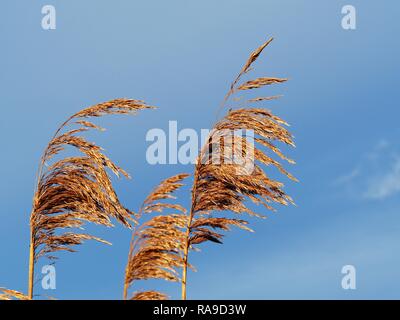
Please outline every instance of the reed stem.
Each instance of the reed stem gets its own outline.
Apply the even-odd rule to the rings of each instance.
[[[186,235],[185,239],[186,241],[184,249],[184,258],[183,256],[184,261],[182,275],[181,297],[182,301],[187,299],[187,276],[188,262],[188,258],[190,243],[190,234],[194,213],[196,194],[197,184],[199,176],[196,168],[194,177],[194,181],[192,191],[192,202],[187,226]]]
[[[33,298],[34,274],[34,265],[35,261],[34,256],[34,245],[32,229],[31,227],[30,236],[30,240],[29,259],[29,265],[28,284],[28,296],[29,300],[32,300]]]

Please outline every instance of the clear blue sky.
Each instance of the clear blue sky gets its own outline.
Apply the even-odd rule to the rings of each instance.
[[[5,0],[0,3],[0,70],[1,106],[0,129],[0,285],[26,292],[28,256],[29,216],[37,165],[42,151],[58,124],[82,107],[119,97],[142,99],[159,107],[159,111],[146,111],[135,117],[112,117],[100,122],[109,129],[95,138],[106,148],[109,156],[132,174],[133,180],[115,182],[123,203],[135,210],[152,187],[162,179],[178,172],[192,172],[193,167],[180,165],[151,166],[145,162],[146,132],[153,128],[168,128],[168,120],[177,120],[179,128],[209,128],[215,119],[215,112],[229,85],[251,51],[272,35],[276,40],[263,54],[257,65],[257,75],[288,76],[291,81],[269,92],[284,94],[284,98],[270,103],[270,108],[291,123],[298,147],[289,154],[299,162],[291,171],[301,180],[299,184],[288,183],[287,190],[295,199],[297,207],[280,208],[265,221],[251,220],[255,235],[236,231],[228,235],[223,246],[205,245],[201,253],[192,254],[192,262],[199,271],[189,275],[189,298],[225,299],[328,298],[350,299],[367,298],[400,298],[400,165],[398,87],[400,77],[399,26],[400,4],[396,1],[313,1],[309,0],[131,1],[60,1],[54,0],[41,1]],[[78,248],[78,253],[61,255],[57,265],[57,290],[43,291],[39,282],[35,293],[59,298],[100,299],[117,299],[121,297],[130,232],[121,228],[110,229],[87,227],[90,231],[113,242],[111,247],[89,242]],[[57,30],[47,31],[41,29],[41,7],[46,4],[53,4],[57,11]],[[341,26],[341,7],[350,3],[357,8],[357,30],[344,31]],[[341,267],[350,264],[357,269],[357,290],[346,291],[341,288]],[[175,299],[179,294],[179,284],[137,283],[136,289],[153,287],[165,291]],[[189,203],[187,187],[180,195],[183,205]]]

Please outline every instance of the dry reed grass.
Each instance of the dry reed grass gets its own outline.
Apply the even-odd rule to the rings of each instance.
[[[192,191],[192,199],[184,250],[184,262],[182,280],[182,299],[186,299],[188,257],[190,251],[194,246],[207,241],[221,243],[223,235],[219,230],[226,231],[232,226],[251,231],[247,226],[248,222],[244,220],[227,217],[219,217],[213,216],[219,212],[232,212],[236,214],[246,213],[252,216],[264,217],[252,211],[246,203],[247,199],[258,205],[262,204],[267,210],[276,210],[272,207],[273,203],[286,205],[294,202],[283,190],[283,183],[271,179],[264,170],[265,166],[274,166],[283,174],[292,180],[297,181],[294,177],[283,168],[282,164],[270,157],[266,151],[271,151],[283,159],[294,165],[294,161],[288,158],[275,146],[274,142],[280,142],[294,147],[293,137],[285,127],[287,123],[267,110],[259,108],[243,108],[236,110],[230,109],[226,116],[215,124],[213,134],[218,136],[209,138],[200,152],[195,169]],[[273,41],[272,37],[249,55],[248,59],[239,74],[233,82],[224,100],[225,105],[231,96],[240,91],[260,88],[266,85],[286,82],[285,78],[262,77],[239,84],[241,78],[251,70],[251,66],[257,59],[263,50]],[[224,161],[226,153],[230,155],[240,153],[244,155],[249,152],[254,155],[254,170],[249,174],[242,165]],[[245,137],[236,134],[237,130],[253,130],[255,143],[251,145]],[[254,98],[249,102],[263,101],[277,98],[277,96],[269,97]],[[215,148],[213,144],[217,141],[226,141],[230,139],[233,143],[229,144],[221,143],[221,147]],[[221,160],[215,164],[215,159]]]
[[[152,107],[139,100],[118,99],[95,105],[78,112],[61,125],[48,145],[40,162],[37,185],[30,219],[31,233],[28,296],[14,290],[0,289],[0,299],[32,299],[34,268],[36,260],[43,256],[54,258],[53,254],[62,251],[74,251],[73,247],[89,239],[109,243],[104,240],[94,236],[73,231],[82,227],[86,221],[105,226],[111,226],[114,219],[128,228],[145,214],[162,213],[137,226],[132,234],[125,274],[123,297],[127,300],[130,287],[138,280],[155,279],[182,282],[182,299],[186,299],[187,283],[187,270],[190,266],[188,253],[198,245],[208,241],[222,243],[223,232],[235,227],[251,231],[246,220],[230,217],[228,212],[259,217],[265,216],[250,209],[248,201],[274,211],[274,204],[291,205],[294,201],[283,190],[284,184],[271,178],[264,168],[273,166],[289,179],[297,181],[280,162],[271,157],[270,152],[288,163],[295,164],[274,144],[279,143],[294,146],[293,137],[285,127],[289,125],[270,111],[260,108],[250,108],[230,109],[226,115],[214,125],[214,130],[200,151],[194,173],[190,211],[175,203],[173,193],[182,186],[187,174],[179,174],[163,181],[146,198],[137,214],[124,207],[120,202],[114,189],[108,171],[128,177],[127,173],[108,158],[100,147],[78,135],[91,129],[104,130],[87,119],[113,114],[129,114]],[[249,73],[253,64],[268,45],[272,42],[272,38],[252,52],[224,98],[223,107],[235,93],[286,82],[287,78],[262,77],[240,83],[243,76]],[[163,300],[168,298],[165,294],[153,290],[133,293],[130,300]],[[252,169],[249,173],[244,165],[225,161],[226,155],[239,154],[244,157],[252,153]],[[81,156],[62,158],[47,167],[47,163],[67,147],[73,147],[80,152]],[[248,137],[237,134],[238,130],[253,130],[255,143],[249,143]],[[248,103],[267,101],[278,98],[279,96],[249,98]],[[73,230],[65,233],[64,228]],[[219,147],[215,148],[216,140]]]
[[[5,288],[0,288],[0,300],[30,300],[28,296],[20,292],[14,290],[10,290]]]
[[[265,217],[252,211],[246,203],[247,199],[270,210],[276,210],[271,206],[275,203],[284,205],[293,204],[293,200],[283,191],[283,183],[270,178],[265,171],[265,167],[273,166],[289,179],[297,181],[290,173],[286,171],[281,163],[273,159],[268,153],[271,152],[292,165],[294,161],[284,155],[274,143],[279,142],[294,147],[293,137],[285,127],[287,123],[267,110],[259,108],[242,108],[237,110],[230,109],[224,118],[216,123],[209,138],[200,151],[195,169],[190,212],[186,215],[186,210],[177,204],[154,203],[161,199],[171,199],[171,193],[181,186],[180,181],[187,175],[179,175],[163,181],[150,195],[145,201],[140,211],[148,213],[162,211],[166,209],[177,209],[180,213],[154,217],[140,226],[133,234],[126,271],[124,291],[124,298],[127,299],[127,290],[135,280],[156,279],[179,281],[179,270],[182,269],[182,299],[186,299],[187,271],[189,265],[189,251],[196,250],[195,246],[208,241],[222,243],[223,231],[228,231],[234,226],[251,232],[246,220],[216,215],[222,212],[231,212],[235,214],[247,213],[252,216]],[[286,78],[264,77],[239,83],[243,75],[247,74],[265,47],[272,43],[272,38],[252,52],[224,99],[224,104],[237,92],[259,88],[268,85],[286,82]],[[226,155],[240,154],[245,158],[247,154],[253,155],[252,162],[253,170],[249,173],[242,164],[226,161]],[[136,292],[131,299],[155,300],[168,298],[163,294],[155,291]],[[254,143],[249,143],[248,137],[236,134],[250,129],[254,134]],[[276,99],[280,96],[250,98],[249,103],[266,101]]]
[[[146,291],[144,292],[139,292],[134,295],[131,299],[132,300],[168,300],[168,296],[159,292],[155,291]]]
[[[138,215],[154,213],[162,213],[167,210],[171,210],[177,213],[165,215],[158,215],[143,223],[133,232],[125,274],[124,289],[124,299],[128,299],[128,290],[135,280],[161,279],[178,282],[180,281],[178,270],[183,267],[183,261],[182,256],[185,239],[185,233],[184,229],[187,225],[186,209],[178,204],[169,202],[175,198],[172,194],[183,185],[182,181],[189,175],[185,174],[179,174],[161,182],[150,194],[143,203]],[[166,295],[162,293],[154,291],[148,291],[146,292],[135,292],[131,299],[138,300],[160,300],[167,299]]]
[[[129,177],[125,171],[113,163],[103,152],[102,148],[79,135],[91,129],[104,130],[87,119],[116,114],[135,114],[138,110],[153,108],[142,101],[129,99],[116,99],[103,103],[97,104],[82,110],[73,115],[59,127],[43,153],[39,167],[37,182],[30,219],[30,247],[28,296],[15,291],[2,289],[3,294],[0,298],[6,298],[12,296],[18,299],[33,299],[34,264],[42,255],[54,260],[53,254],[60,251],[75,251],[72,247],[90,239],[109,244],[109,242],[89,234],[78,233],[74,230],[81,229],[86,221],[105,226],[112,226],[112,218],[129,228],[134,221],[134,213],[127,209],[121,204],[113,187],[108,170],[119,176]],[[72,147],[80,152],[81,156],[67,157],[56,161],[50,166],[49,162],[67,147]],[[71,228],[71,232],[64,231]]]

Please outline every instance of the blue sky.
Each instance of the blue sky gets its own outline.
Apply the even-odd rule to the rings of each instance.
[[[29,218],[37,165],[42,151],[57,126],[70,115],[85,106],[119,97],[141,99],[160,108],[156,111],[146,111],[135,117],[112,117],[99,121],[109,130],[96,136],[96,141],[105,147],[109,156],[134,176],[130,181],[116,181],[116,187],[123,203],[135,210],[150,190],[162,179],[179,172],[192,172],[192,166],[174,165],[152,166],[146,163],[146,132],[153,128],[168,128],[168,121],[177,120],[179,129],[190,128],[198,130],[212,126],[218,107],[231,82],[251,51],[272,35],[276,39],[257,62],[255,75],[288,76],[291,81],[262,94],[283,94],[284,98],[269,103],[268,107],[291,123],[298,147],[288,153],[298,161],[291,171],[301,180],[299,184],[287,183],[287,190],[296,201],[297,207],[280,208],[265,221],[251,219],[254,234],[235,231],[227,235],[224,246],[204,245],[201,252],[192,255],[192,262],[199,271],[189,275],[188,297],[194,299],[321,299],[400,298],[400,163],[398,94],[400,45],[398,41],[400,5],[394,1],[358,1],[265,0],[177,1],[37,1],[7,0],[1,2],[0,36],[2,44],[0,54],[1,115],[0,120],[1,155],[0,160],[0,285],[26,292],[28,256]],[[108,229],[89,226],[88,230],[113,242],[111,247],[89,242],[79,248],[79,253],[61,255],[57,265],[57,290],[43,291],[38,281],[36,293],[64,299],[117,299],[121,297],[130,233],[119,227]],[[41,28],[41,7],[47,4],[53,4],[57,11],[57,30],[45,31]],[[341,26],[341,7],[351,3],[357,10],[357,30],[345,31]],[[355,265],[357,272],[357,289],[348,291],[341,289],[342,265]],[[179,296],[179,285],[172,282],[137,283],[136,289],[151,287],[166,291],[173,299]],[[179,195],[183,205],[188,205],[189,185]]]

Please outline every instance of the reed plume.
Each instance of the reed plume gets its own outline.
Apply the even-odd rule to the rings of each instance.
[[[246,203],[247,199],[256,204],[262,204],[267,210],[275,210],[271,204],[276,203],[286,205],[294,202],[283,190],[283,183],[273,180],[265,171],[264,166],[275,166],[278,170],[289,178],[296,181],[294,177],[284,169],[282,165],[268,155],[266,151],[271,151],[293,165],[294,161],[288,158],[275,146],[274,142],[280,142],[294,147],[292,134],[284,127],[287,123],[267,110],[259,108],[244,108],[236,110],[230,110],[224,118],[216,123],[208,139],[199,154],[195,170],[191,206],[189,214],[183,254],[184,263],[182,277],[182,299],[186,299],[187,273],[189,251],[196,245],[209,241],[221,243],[223,235],[220,231],[227,231],[233,226],[250,231],[245,220],[222,216],[215,216],[215,212],[232,212],[236,214],[246,213],[252,216],[263,217],[263,215],[253,212]],[[265,77],[239,83],[243,75],[247,74],[261,52],[272,42],[272,38],[253,52],[232,84],[224,100],[223,107],[236,92],[258,88],[268,85],[285,82],[286,78]],[[251,102],[257,102],[277,98],[277,96],[253,98]],[[232,155],[240,156],[243,162],[230,161]],[[248,132],[253,133],[249,138]]]
[[[132,300],[167,300],[168,298],[168,296],[162,293],[155,291],[147,291],[143,292],[139,292],[134,295],[131,299]]]
[[[150,194],[143,203],[138,213],[139,218],[142,214],[161,213],[169,210],[169,214],[158,215],[141,224],[133,233],[131,240],[127,266],[126,265],[123,298],[128,299],[128,290],[134,281],[150,279],[161,279],[178,282],[180,281],[179,272],[183,265],[183,253],[185,238],[185,231],[184,229],[187,225],[186,209],[180,205],[175,203],[170,202],[176,198],[172,194],[183,185],[182,181],[189,175],[185,174],[179,174],[161,182]],[[143,292],[135,292],[131,298],[134,300],[164,300],[168,298],[165,294],[155,291],[147,291]],[[170,213],[171,210],[176,213]]]
[[[73,246],[81,244],[85,240],[93,239],[108,244],[108,242],[92,235],[73,231],[82,227],[86,221],[105,226],[113,226],[111,218],[129,228],[134,221],[134,214],[121,204],[113,187],[108,171],[109,170],[118,176],[130,177],[125,171],[113,163],[103,152],[102,148],[78,135],[91,129],[104,130],[87,119],[116,114],[135,114],[138,110],[153,108],[142,101],[129,99],[116,99],[110,101],[94,105],[78,112],[70,117],[60,126],[47,146],[40,161],[37,182],[30,219],[30,242],[28,299],[32,299],[33,293],[34,265],[40,257],[45,256],[51,259],[56,258],[53,254],[59,251],[74,251]],[[67,147],[72,147],[79,151],[79,156],[68,157],[55,161],[51,166],[47,163]],[[73,229],[65,233],[64,229]]]
[[[22,293],[17,291],[4,288],[0,288],[0,300],[29,300],[29,297],[26,295]]]

